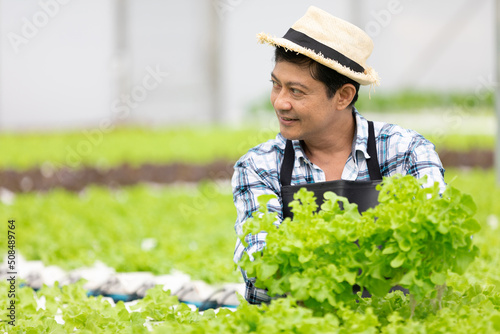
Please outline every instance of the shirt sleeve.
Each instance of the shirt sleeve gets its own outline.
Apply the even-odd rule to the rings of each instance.
[[[268,194],[273,194],[278,197],[270,201],[268,205],[268,211],[278,213],[278,220],[276,224],[280,223],[282,219],[282,210],[279,189],[276,189],[275,184],[278,178],[277,173],[267,170],[259,170],[249,161],[239,162],[235,165],[235,169],[232,180],[233,196],[234,203],[237,211],[237,219],[235,225],[235,230],[237,235],[243,235],[243,225],[259,208],[258,202],[257,198],[261,195]],[[248,245],[246,249],[238,238],[236,243],[234,255],[234,262],[237,263],[241,258],[245,251],[250,255],[255,252],[263,249],[265,245],[266,232],[261,232],[254,235],[249,234],[244,237]]]
[[[444,179],[444,169],[433,144],[427,140],[422,138],[422,139],[418,141],[411,151],[408,161],[409,162],[406,166],[407,173],[419,178],[427,176],[427,180],[423,187],[428,187],[434,185],[435,182],[438,182],[441,194],[445,190],[446,186]]]

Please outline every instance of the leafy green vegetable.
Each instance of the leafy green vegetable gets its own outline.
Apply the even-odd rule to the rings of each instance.
[[[369,111],[381,113],[401,113],[410,111],[415,112],[437,109],[456,108],[460,108],[469,113],[480,110],[484,113],[493,113],[494,107],[494,95],[492,90],[486,90],[480,94],[473,91],[438,92],[434,91],[421,91],[412,89],[387,92],[377,90],[376,94],[369,94],[365,91],[361,90],[355,107],[362,111]],[[256,99],[249,107],[249,112],[255,114],[261,112],[269,112],[274,113],[274,109],[268,95],[267,94]]]
[[[95,166],[101,168],[109,168],[124,164],[138,166],[146,163],[155,164],[178,162],[195,163],[203,163],[212,162],[220,159],[235,161],[252,147],[276,136],[277,128],[260,129],[250,128],[237,129],[225,127],[204,127],[160,128],[118,127],[110,131],[103,132],[99,129],[90,129],[78,131],[53,132],[47,133],[8,133],[4,132],[0,133],[0,168],[22,170],[44,166],[64,167],[77,169],[87,166]]]
[[[331,193],[325,195],[325,202],[317,214],[314,193],[301,189],[295,196],[295,201],[291,203],[294,219],[285,219],[277,229],[274,225],[276,215],[268,213],[266,205],[260,205],[260,211],[244,225],[244,234],[267,231],[266,246],[262,252],[253,255],[254,261],[247,254],[241,259],[240,266],[247,271],[248,276],[257,278],[256,287],[267,288],[271,296],[289,294],[319,313],[331,312],[359,297],[352,292],[352,287],[356,284],[377,296],[384,297],[392,286],[399,285],[410,290],[417,300],[421,300],[438,286],[445,284],[448,271],[462,274],[477,255],[478,249],[472,244],[471,235],[480,231],[480,226],[473,217],[476,209],[472,198],[449,186],[441,197],[438,185],[427,188],[421,187],[425,180],[418,180],[411,176],[385,178],[380,188],[379,205],[359,215],[356,204],[351,204],[344,198]],[[344,210],[340,210],[339,202],[343,203]]]
[[[480,250],[480,256],[471,263],[463,275],[448,271],[442,293],[433,289],[412,313],[410,298],[397,291],[386,295],[346,302],[336,308],[336,312],[321,316],[289,295],[262,306],[250,305],[242,299],[238,309],[199,312],[177,302],[177,298],[158,287],[148,291],[147,296],[131,308],[131,314],[121,301],[114,306],[103,298],[88,297],[80,285],[45,287],[36,292],[26,287],[16,289],[16,328],[1,321],[0,329],[14,333],[232,333],[262,332],[267,334],[284,333],[500,333],[500,244],[499,231],[500,205],[500,187],[495,186],[495,175],[493,170],[457,170],[447,169],[447,182],[472,195],[477,206],[477,219],[482,229],[474,234],[474,243]],[[230,195],[213,191],[214,184],[206,184],[196,188],[172,187],[157,189],[141,186],[124,188],[119,191],[93,187],[79,195],[63,191],[53,191],[43,194],[19,194],[11,206],[0,204],[0,210],[6,216],[18,219],[18,249],[26,256],[43,258],[45,264],[57,264],[70,268],[99,259],[125,269],[141,268],[140,256],[150,254],[149,268],[188,268],[194,277],[232,277],[232,260],[234,210]],[[462,194],[463,204],[451,204],[454,195],[442,198],[444,207],[462,207],[447,214],[449,218],[461,210],[473,213],[472,201]],[[406,254],[407,244],[403,240],[374,251],[396,258],[399,253]],[[7,281],[0,281],[0,290],[5,292],[0,300],[0,320],[7,319]],[[151,236],[161,235],[156,248],[144,252],[140,246],[142,238]],[[296,280],[295,284],[308,283],[317,298],[324,297],[321,283]],[[322,219],[333,220],[336,213],[335,198],[331,197],[329,210]],[[315,258],[311,252],[295,258],[297,263],[307,263]],[[285,225],[276,230],[272,216],[266,229],[280,231]],[[203,262],[193,261],[199,251],[204,254]],[[37,308],[38,299],[45,299],[45,308]],[[348,282],[356,282],[360,276],[355,272],[353,278],[347,277]],[[190,208],[185,214],[179,212],[180,206]],[[442,277],[434,273],[433,280],[439,283]],[[390,270],[401,270],[405,263],[395,269],[386,264]],[[464,220],[464,225],[474,230],[474,226]],[[69,328],[71,322],[78,325],[79,329]],[[68,319],[68,324],[57,323],[62,319]],[[354,210],[349,213],[363,220]],[[448,234],[455,229],[443,224],[448,230]],[[348,221],[338,220],[346,226]],[[189,233],[189,243],[184,239]],[[168,266],[162,267],[168,258]],[[61,233],[70,230],[74,233]]]
[[[100,187],[89,187],[80,194],[58,189],[43,194],[29,193],[17,195],[12,205],[0,204],[0,210],[6,219],[11,217],[16,219],[17,251],[28,260],[41,260],[46,265],[57,265],[67,270],[93,265],[98,259],[119,272],[150,271],[157,275],[167,274],[174,268],[192,276],[210,283],[231,281],[238,282],[241,278],[229,256],[234,251],[234,233],[232,228],[236,217],[229,184],[208,182],[193,186],[154,187],[142,185],[112,189]],[[154,239],[153,247],[143,248],[143,240]],[[0,249],[7,249],[7,238],[0,238]]]
[[[20,297],[16,299],[17,317],[15,328],[5,322],[0,323],[0,330],[17,333],[197,333],[301,333],[412,333],[416,332],[431,333],[488,333],[497,332],[500,328],[500,295],[491,287],[471,285],[464,291],[460,292],[450,287],[444,289],[441,308],[431,299],[422,302],[413,317],[410,317],[409,298],[399,291],[391,293],[384,297],[372,297],[338,307],[337,312],[316,316],[312,310],[301,306],[299,302],[291,297],[273,300],[269,305],[258,306],[249,304],[240,296],[241,305],[233,311],[227,309],[207,310],[202,314],[184,304],[179,304],[178,299],[158,286],[149,290],[146,297],[135,304],[127,306],[122,302],[115,304],[101,297],[88,297],[80,283],[64,287],[45,287],[35,293],[32,289],[26,287],[17,289]],[[0,299],[3,314],[0,316],[5,320],[6,299]],[[45,307],[37,309],[37,302],[41,299],[45,299]],[[7,289],[7,282],[0,281],[1,290]]]
[[[139,166],[143,164],[163,164],[176,162],[193,163],[207,163],[219,160],[235,161],[252,147],[276,136],[279,127],[273,125],[259,128],[251,127],[240,129],[218,127],[190,128],[161,128],[155,129],[124,127],[119,127],[109,132],[103,132],[98,129],[76,131],[41,133],[0,133],[0,169],[10,169],[23,170],[42,167],[43,170],[50,170],[52,166],[56,168],[66,167],[78,169],[87,166],[102,168],[110,168],[125,164],[132,166]],[[443,134],[429,133],[425,136],[436,144],[438,151],[443,149],[464,151],[475,149],[493,150],[495,143],[495,137],[487,134]],[[394,105],[394,100],[388,99],[390,106]],[[388,111],[385,105],[380,110]],[[478,109],[473,108],[475,115]],[[368,109],[360,108],[361,112]]]

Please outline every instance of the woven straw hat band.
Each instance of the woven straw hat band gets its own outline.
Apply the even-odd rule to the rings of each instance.
[[[319,43],[337,51],[346,57],[358,63],[365,68],[366,62],[373,49],[373,43],[369,36],[361,29],[350,23],[335,17],[324,11],[315,7],[310,7],[305,16],[298,20],[292,27],[293,29],[301,32],[307,35]]]
[[[326,45],[321,43],[305,34],[292,28],[290,28],[288,32],[282,37],[287,39],[296,44],[301,46],[312,50],[317,54],[321,54],[327,58],[334,60],[356,72],[364,73],[364,68],[359,64],[336,50],[331,48]]]
[[[379,85],[378,74],[370,67],[365,64],[373,49],[373,43],[370,37],[361,29],[350,23],[335,17],[317,7],[311,6],[303,17],[298,20],[281,39],[262,33],[257,35],[260,42],[282,47],[286,49],[300,53],[346,76],[363,85]]]

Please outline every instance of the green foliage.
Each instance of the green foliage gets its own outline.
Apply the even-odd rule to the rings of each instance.
[[[267,288],[271,296],[289,294],[320,314],[333,311],[359,297],[352,293],[352,286],[356,284],[379,297],[385,296],[393,285],[400,285],[409,289],[419,302],[437,286],[445,284],[448,271],[462,274],[479,252],[472,244],[471,235],[480,231],[480,226],[473,217],[476,209],[471,197],[450,186],[440,197],[438,184],[428,188],[421,187],[425,180],[418,180],[411,176],[384,178],[380,188],[379,205],[359,215],[356,204],[349,204],[346,199],[331,193],[325,194],[325,202],[318,213],[313,193],[302,189],[295,195],[295,201],[291,203],[294,219],[285,219],[278,228],[273,226],[274,214],[269,214],[265,205],[261,205],[260,211],[244,227],[244,234],[267,231],[266,248],[251,257],[244,255],[240,264],[248,276],[257,278],[256,287]],[[343,203],[343,211],[339,207],[339,202]]]
[[[431,91],[403,90],[392,92],[386,92],[378,89],[374,92],[368,93],[362,86],[355,107],[362,111],[381,112],[413,112],[425,109],[435,109],[456,107],[476,113],[478,109],[485,110],[492,113],[494,106],[494,96],[493,91],[485,91],[478,94],[475,92],[445,92]],[[275,112],[268,96],[266,95],[255,100],[248,108],[249,112],[253,114],[263,111]]]
[[[367,92],[360,91],[360,96],[355,106],[361,110],[367,110],[381,112],[401,112],[416,111],[424,109],[434,109],[456,107],[466,110],[475,111],[479,109],[492,111],[494,107],[494,95],[492,90],[479,95],[474,92],[447,92],[427,91],[404,90],[393,93],[372,92],[369,97]]]
[[[241,281],[241,275],[235,269],[230,257],[234,249],[234,233],[232,228],[236,217],[229,184],[208,182],[194,186],[155,187],[140,185],[115,190],[101,187],[90,187],[79,194],[59,189],[42,194],[32,193],[18,194],[12,206],[0,203],[0,210],[5,218],[10,217],[16,219],[17,250],[28,260],[41,260],[46,265],[58,265],[67,270],[93,265],[95,261],[99,260],[121,272],[150,271],[157,275],[168,274],[173,267],[191,275],[193,279],[200,279],[211,282]],[[141,248],[144,239],[153,239],[152,248]],[[0,249],[7,249],[7,238],[0,238]]]
[[[92,136],[84,134],[99,131],[95,129],[86,132],[80,131],[53,133],[0,133],[0,169],[9,169],[24,170],[41,167],[48,168],[58,168],[67,167],[76,169],[91,166],[102,168],[115,167],[124,164],[138,166],[146,163],[163,164],[175,162],[194,163],[208,163],[220,159],[235,161],[252,147],[276,136],[280,128],[271,126],[266,128],[249,128],[236,130],[227,128],[177,129],[118,128],[108,133],[96,132]],[[484,149],[494,149],[494,137],[480,134],[470,135],[440,134],[436,143],[438,150],[446,149],[463,151],[477,148]],[[436,141],[435,134],[429,134],[429,139]]]
[[[197,163],[203,163],[212,162],[218,159],[233,160],[235,161],[252,147],[262,142],[275,137],[277,129],[237,129],[217,127],[189,128],[135,128],[119,127],[111,131],[103,132],[98,129],[91,129],[78,131],[42,133],[0,133],[0,168],[23,170],[44,165],[58,168],[65,167],[78,169],[87,166],[94,166],[102,168],[114,167],[125,163],[135,167],[145,163],[159,164],[176,162]]]
[[[433,134],[432,133],[427,135],[423,135],[434,144],[439,153],[445,150],[453,151],[466,152],[476,150],[493,150],[495,146],[495,136],[491,135],[481,134],[445,134],[447,135]]]
[[[477,217],[482,229],[474,234],[474,244],[480,248],[480,255],[462,276],[448,271],[446,284],[440,297],[435,290],[418,304],[412,315],[410,298],[399,292],[346,302],[334,311],[321,316],[291,296],[274,300],[268,305],[250,305],[242,299],[239,307],[234,311],[222,309],[217,312],[209,310],[201,314],[183,304],[160,287],[149,290],[146,297],[130,307],[133,312],[129,312],[121,301],[114,306],[105,298],[88,297],[81,284],[64,287],[43,287],[38,293],[26,287],[16,289],[16,328],[1,321],[0,329],[14,333],[218,333],[431,333],[500,333],[500,274],[500,242],[498,225],[500,188],[495,186],[494,172],[481,170],[447,170],[447,182],[465,192],[471,193],[477,205]],[[184,260],[189,267],[189,256],[195,257],[198,253],[187,246],[184,236],[189,233],[190,242],[195,241],[201,245],[208,230],[203,230],[201,225],[206,225],[220,234],[229,233],[220,240],[226,246],[199,246],[205,256],[203,260],[212,264],[218,261],[232,268],[231,257],[234,243],[233,232],[234,215],[230,195],[213,191],[213,185],[208,184],[199,188],[190,189],[177,187],[154,190],[143,186],[126,188],[116,191],[95,187],[79,195],[58,191],[41,194],[19,194],[12,206],[1,206],[0,210],[8,216],[18,217],[18,236],[23,242],[18,242],[18,247],[23,251],[36,241],[35,236],[47,240],[32,247],[41,254],[57,252],[57,247],[50,247],[50,243],[70,247],[70,242],[65,243],[63,236],[75,244],[80,239],[90,239],[85,230],[100,230],[91,236],[102,235],[96,242],[102,249],[117,248],[116,253],[109,251],[102,253],[102,260],[111,253],[114,262],[124,263],[120,256],[133,260],[128,254],[154,254],[157,249],[144,253],[140,249],[140,239],[151,236],[148,231],[157,231],[159,236],[166,239],[173,249],[178,249],[187,256],[170,264],[176,267]],[[7,319],[7,281],[0,281],[0,289],[4,294],[0,301],[0,319]],[[70,253],[84,246],[84,251],[78,254],[85,260],[85,254],[92,254],[83,242],[70,250],[58,254],[69,257],[67,261],[76,265],[76,257]],[[178,198],[180,204],[193,208],[188,219],[171,214],[180,209],[172,204]],[[173,254],[160,240],[158,247],[167,256],[151,255],[158,266]],[[462,193],[463,207],[446,213],[444,217],[452,217],[462,210],[472,210],[471,202]],[[191,271],[224,271],[221,267],[203,268],[203,263],[195,262]],[[449,193],[454,196],[443,196],[440,206],[454,207],[456,193]],[[332,204],[327,215],[318,219],[336,219],[338,207]],[[270,217],[265,229],[280,231],[285,225],[275,229],[274,217]],[[348,221],[338,219],[341,225],[333,231],[349,230]],[[362,219],[351,206],[344,214]],[[138,250],[119,253],[125,243]],[[416,201],[415,205],[400,211],[424,210]],[[414,187],[397,193],[408,197]],[[45,299],[45,308],[38,308],[39,299]],[[122,218],[112,218],[111,212],[120,212]],[[54,255],[60,265],[64,265],[65,260]],[[224,213],[226,201],[232,214]],[[164,224],[177,218],[180,224]],[[310,196],[303,199],[312,207]],[[161,232],[164,225],[171,233]],[[339,239],[352,237],[336,234]],[[60,233],[61,228],[74,233]],[[330,204],[335,203],[335,197],[330,197]],[[399,201],[389,195],[389,201]],[[44,209],[48,211],[47,218],[43,216]],[[61,325],[54,319],[65,320]],[[197,210],[206,212],[198,216]],[[200,235],[194,231],[202,228]],[[182,228],[190,226],[190,232]],[[402,217],[409,213],[401,212]]]
[[[411,317],[409,298],[400,292],[391,293],[384,297],[374,297],[338,307],[337,312],[316,316],[312,310],[303,306],[292,297],[276,299],[268,305],[250,305],[240,297],[241,303],[236,310],[220,309],[216,311],[208,310],[202,313],[178,302],[177,298],[158,286],[148,291],[146,297],[127,307],[123,302],[113,303],[102,297],[88,297],[81,283],[63,287],[44,287],[37,292],[27,287],[18,289],[16,320],[15,328],[4,322],[0,323],[0,330],[16,333],[202,333],[214,334],[227,333],[343,333],[492,333],[500,331],[500,295],[491,288],[473,285],[462,292],[449,287],[444,290],[440,306],[435,300],[428,300],[420,304],[415,315]],[[5,320],[7,300],[1,299],[0,304],[2,311],[1,318]],[[7,287],[7,282],[1,281],[0,288],[3,292]]]
[[[86,292],[83,288],[81,283],[64,286],[44,287],[36,293],[29,287],[18,288],[19,298],[16,299],[16,315],[15,328],[4,322],[0,325],[0,329],[8,331],[13,328],[20,333],[125,333],[150,333],[146,324],[153,326],[151,319],[155,322],[166,321],[175,321],[179,323],[197,321],[203,317],[197,312],[193,312],[186,304],[179,304],[176,296],[171,296],[169,291],[163,291],[161,285],[149,290],[145,298],[139,301],[128,311],[123,302],[114,303],[102,297],[88,297]],[[45,300],[45,306],[37,309],[38,301]],[[6,288],[6,283],[0,282],[2,290]],[[59,316],[60,321],[54,320]],[[2,315],[3,320],[6,315]]]
[[[480,256],[471,265],[467,272],[462,276],[453,275],[454,284],[460,284],[461,289],[465,289],[468,283],[479,284],[488,284],[500,289],[500,250],[500,205],[497,204],[500,197],[500,187],[494,170],[472,169],[465,170],[449,169],[446,172],[446,181],[450,184],[472,195],[477,206],[477,212],[476,216],[481,225],[481,231],[475,234],[473,238],[480,251]]]

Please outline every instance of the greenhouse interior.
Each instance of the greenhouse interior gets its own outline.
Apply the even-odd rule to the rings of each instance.
[[[299,1],[192,0],[188,1],[132,0],[0,0],[0,217],[3,221],[0,239],[0,330],[10,333],[500,333],[500,18],[500,1],[321,0]],[[369,183],[375,201],[366,208],[348,191]],[[343,79],[330,93],[331,72]],[[288,185],[285,180],[286,161],[291,161]],[[335,155],[320,155],[327,146]],[[294,188],[289,201],[284,191]],[[373,179],[372,165],[381,177]],[[369,190],[358,190],[364,200]],[[321,184],[329,189],[318,194]]]

